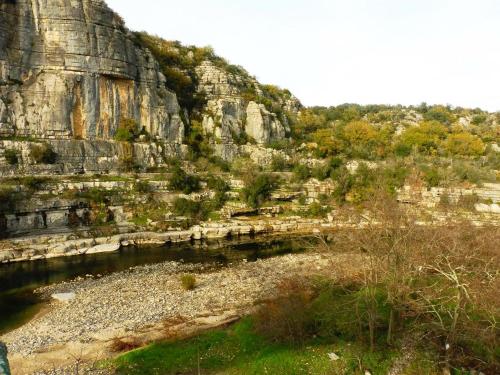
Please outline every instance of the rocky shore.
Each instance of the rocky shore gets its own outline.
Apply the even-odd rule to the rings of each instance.
[[[73,233],[44,235],[0,241],[0,263],[5,263],[21,261],[32,261],[60,257],[118,251],[122,247],[133,245],[139,245],[175,243],[206,239],[219,239],[249,235],[261,235],[291,233],[309,234],[321,229],[326,229],[334,227],[332,221],[319,219],[307,219],[295,217],[285,219],[231,220],[222,222],[208,223],[192,227],[187,230],[174,230],[162,233],[152,232],[128,232],[108,237],[90,238],[79,238]]]
[[[111,356],[108,350],[111,341],[115,338],[139,337],[145,341],[164,338],[169,330],[179,328],[196,330],[230,321],[248,313],[262,300],[273,296],[280,281],[292,275],[318,274],[328,270],[331,262],[358,262],[351,257],[329,254],[306,253],[262,260],[252,263],[244,262],[221,268],[217,265],[191,265],[173,262],[137,267],[101,278],[92,278],[55,285],[37,291],[47,296],[57,293],[70,293],[71,298],[63,302],[53,300],[45,312],[26,325],[1,337],[8,346],[12,366],[17,374],[28,374],[50,368],[71,365],[77,356],[83,361],[91,361]],[[192,291],[184,291],[178,278],[185,273],[196,273],[197,287]]]

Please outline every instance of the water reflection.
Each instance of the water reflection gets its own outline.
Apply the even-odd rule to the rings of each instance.
[[[262,258],[303,251],[305,242],[300,238],[280,238],[258,241],[254,239],[245,239],[207,242],[196,242],[155,246],[127,247],[116,253],[110,253],[58,258],[29,262],[0,265],[0,333],[7,331],[23,324],[35,315],[42,305],[40,300],[33,294],[34,289],[39,287],[90,275],[103,275],[127,269],[135,266],[158,263],[166,261],[183,261],[189,263],[218,263],[222,266],[232,262],[245,259],[252,262]]]

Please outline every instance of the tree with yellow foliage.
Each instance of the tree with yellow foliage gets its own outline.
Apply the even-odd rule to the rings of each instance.
[[[479,156],[484,154],[485,148],[484,144],[480,138],[467,132],[462,132],[460,133],[452,134],[447,138],[446,143],[446,148],[449,153],[453,155],[470,156]]]

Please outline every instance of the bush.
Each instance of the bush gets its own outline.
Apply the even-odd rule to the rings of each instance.
[[[302,182],[306,181],[311,177],[311,173],[309,168],[306,165],[300,164],[296,166],[295,166],[293,170],[294,176],[296,181]]]
[[[275,140],[271,142],[266,146],[269,148],[271,148],[277,150],[286,150],[289,146],[290,148],[290,143],[288,140],[284,139],[285,140]]]
[[[447,138],[446,147],[448,151],[451,155],[472,156],[480,156],[484,154],[485,148],[484,144],[480,138],[469,133],[463,132],[464,133],[452,134]]]
[[[426,166],[422,166],[421,169],[424,175],[424,179],[428,187],[437,187],[441,184],[442,180],[442,176],[439,169],[434,167]]]
[[[0,185],[0,211],[10,211],[15,209],[16,203],[22,200],[23,196],[12,188],[10,187],[5,187]]]
[[[149,193],[153,191],[152,187],[149,183],[148,181],[137,181],[135,184],[135,190],[140,193]]]
[[[216,156],[211,156],[208,161],[217,167],[223,172],[229,172],[231,167],[230,163],[229,163],[221,158]]]
[[[272,341],[280,343],[287,343],[295,345],[301,345],[313,335],[314,331],[314,323],[311,312],[311,302],[313,298],[313,291],[304,286],[302,282],[295,280],[286,280],[278,286],[279,294],[278,298],[267,302],[263,306],[256,315],[255,327],[258,332]]]
[[[406,157],[410,155],[412,151],[412,146],[407,144],[399,143],[394,147],[394,154],[399,157]]]
[[[305,215],[316,218],[323,218],[327,216],[327,215],[331,210],[332,209],[327,207],[329,206],[324,207],[321,203],[315,202],[310,205],[309,204],[308,210]]]
[[[461,195],[458,200],[457,205],[461,208],[468,211],[475,211],[475,205],[479,203],[480,201],[479,197],[475,194],[471,195]]]
[[[496,178],[495,177],[495,173],[491,171],[483,169],[478,165],[475,165],[475,163],[472,163],[456,161],[453,165],[453,172],[461,182],[466,181],[480,186],[484,182],[494,182]]]
[[[121,118],[120,122],[114,138],[116,141],[125,142],[134,142],[139,135],[138,130],[138,126],[137,122],[133,119],[127,118]]]
[[[182,198],[179,198],[174,201],[173,206],[173,210],[176,215],[180,216],[184,216],[196,221],[206,220],[212,208],[211,202],[198,202]]]
[[[132,339],[127,339],[127,340],[119,338],[114,338],[111,343],[109,348],[111,352],[118,353],[124,352],[128,352],[141,347],[142,345],[138,340],[134,338]]]
[[[46,177],[36,177],[29,176],[22,178],[20,181],[21,184],[25,186],[29,189],[33,191],[36,191],[41,189],[44,183],[45,184],[51,181],[50,180],[50,179]]]
[[[211,202],[212,210],[218,210],[222,208],[225,204],[227,200],[226,193],[230,190],[230,186],[224,180],[219,177],[211,176],[207,181],[207,187],[215,192],[215,196]]]
[[[251,178],[246,182],[246,186],[242,192],[243,198],[250,207],[256,208],[260,206],[269,198],[271,193],[277,188],[277,183],[276,178],[270,175],[264,174],[260,174],[255,177]]]
[[[4,153],[4,156],[8,164],[12,166],[15,165],[17,165],[19,161],[18,157],[19,153],[17,150],[10,149],[6,149]]]
[[[277,155],[273,156],[272,161],[270,167],[272,171],[279,172],[285,171],[289,169],[290,168],[290,164],[285,157],[284,157],[280,155]]]
[[[169,180],[169,189],[176,191],[181,191],[185,194],[190,194],[200,190],[200,182],[199,178],[195,176],[189,175],[179,166],[175,166],[172,172],[172,174]]]
[[[186,291],[190,291],[195,290],[197,281],[195,276],[190,274],[185,274],[180,277],[180,281],[183,289]]]
[[[37,144],[32,146],[30,155],[37,164],[55,164],[57,158],[57,154],[53,149],[51,145],[45,143],[41,144]]]
[[[224,193],[229,191],[230,187],[226,181],[219,177],[215,176],[210,176],[207,181],[207,186],[208,188],[217,192],[221,192]]]

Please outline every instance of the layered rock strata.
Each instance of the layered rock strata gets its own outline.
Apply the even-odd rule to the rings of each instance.
[[[133,119],[142,128],[155,138],[175,143],[182,143],[184,128],[179,115],[179,107],[175,93],[167,90],[156,61],[148,50],[136,45],[119,16],[112,12],[102,0],[10,0],[0,2],[0,135],[10,135],[41,138],[64,139],[113,139],[121,119]]]
[[[245,134],[259,144],[266,144],[274,140],[284,139],[290,132],[290,127],[286,115],[281,116],[268,110],[265,105],[256,102],[257,99],[265,96],[260,84],[252,77],[229,72],[209,61],[206,61],[196,68],[199,83],[198,90],[206,95],[208,100],[203,117],[203,127],[205,131],[216,139],[220,149],[226,149],[226,153],[234,152],[229,146],[235,143],[235,139]],[[286,94],[276,105],[284,112],[297,112],[301,107],[300,102],[290,94]]]

